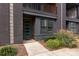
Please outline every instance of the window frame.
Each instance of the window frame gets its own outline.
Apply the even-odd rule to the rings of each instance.
[[[75,6],[67,9],[66,10],[66,17],[69,18],[78,18],[78,6]],[[67,12],[71,11],[70,12],[72,11],[70,10],[74,10],[75,7],[76,12],[74,11],[76,14],[75,16],[77,17],[75,17],[71,15],[70,16],[67,14],[71,14]],[[67,8],[67,6],[65,7]]]
[[[79,32],[78,31],[78,23],[76,22],[68,22],[67,29],[72,32],[75,33]],[[70,23],[70,24],[69,25],[69,23]]]
[[[52,32],[53,32],[53,23],[54,21],[50,19],[44,19],[44,18],[40,20],[40,24],[41,22],[40,26],[41,30],[40,28],[40,33],[42,33],[46,34]],[[49,26],[49,23],[52,22],[52,26]],[[42,26],[42,23],[44,23],[44,26]],[[51,27],[51,30],[49,30],[49,27]],[[45,32],[42,31],[44,30]],[[43,29],[43,28],[44,28],[45,29]]]

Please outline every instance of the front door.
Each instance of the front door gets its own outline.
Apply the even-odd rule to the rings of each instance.
[[[25,14],[23,21],[23,34],[24,40],[31,39],[33,38],[33,32],[34,24],[33,26],[34,22],[34,17],[26,15]]]

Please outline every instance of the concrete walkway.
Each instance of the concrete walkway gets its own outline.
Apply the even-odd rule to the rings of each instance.
[[[44,53],[47,52],[45,53],[49,52],[47,49],[43,47],[40,43],[36,42],[31,42],[33,43],[28,43],[24,44],[25,47],[29,56],[32,56]]]
[[[74,49],[65,48],[52,51],[50,51],[45,48],[38,42],[34,41],[34,42],[25,43],[24,45],[27,51],[29,57],[30,56],[79,56],[79,48],[72,48]]]
[[[47,52],[46,54],[46,52],[41,54],[35,55],[38,56],[79,56],[79,48],[75,48],[71,49],[67,48],[62,48],[64,49],[61,49],[53,51],[49,51],[49,53]]]

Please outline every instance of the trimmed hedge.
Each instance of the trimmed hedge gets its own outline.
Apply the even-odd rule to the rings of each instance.
[[[0,56],[15,56],[17,54],[17,50],[15,48],[8,46],[4,46],[6,47],[2,47],[0,50]]]

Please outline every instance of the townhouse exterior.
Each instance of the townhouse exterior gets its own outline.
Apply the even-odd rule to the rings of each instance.
[[[23,40],[35,39],[36,40],[44,39],[44,38],[53,36],[53,34],[57,32],[61,29],[65,29],[73,32],[78,34],[79,32],[79,18],[78,20],[79,16],[79,4],[77,3],[78,4],[72,3],[63,3],[65,4],[57,3],[1,3],[0,6],[0,44],[6,44],[21,43],[23,42]]]

